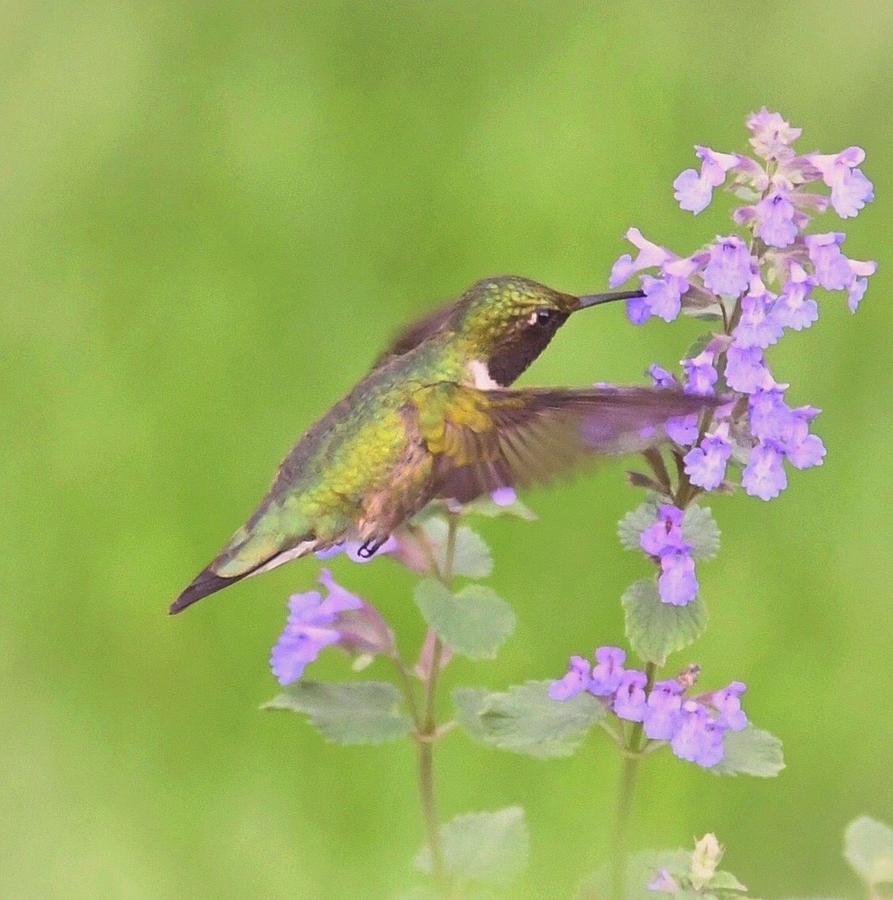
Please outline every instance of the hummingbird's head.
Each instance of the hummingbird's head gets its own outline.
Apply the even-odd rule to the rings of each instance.
[[[511,385],[544,350],[558,330],[574,312],[606,302],[640,296],[640,292],[620,292],[579,297],[559,292],[534,281],[517,276],[499,276],[478,281],[468,289],[456,306],[452,327],[465,342],[470,359],[485,364],[489,378],[501,386]]]

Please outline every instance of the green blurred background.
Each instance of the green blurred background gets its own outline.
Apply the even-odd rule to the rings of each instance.
[[[788,768],[777,780],[719,779],[663,754],[643,769],[634,844],[675,847],[710,829],[729,845],[727,864],[760,896],[853,892],[840,852],[842,827],[859,812],[893,820],[891,687],[891,313],[893,8],[887,3],[335,3],[3,3],[0,33],[0,374],[3,380],[0,815],[0,897],[385,897],[412,882],[408,862],[421,840],[410,747],[331,748],[296,718],[256,711],[277,690],[266,663],[290,591],[310,587],[317,567],[309,561],[241,585],[173,620],[165,606],[244,518],[294,438],[358,379],[398,324],[488,273],[518,272],[575,293],[602,289],[629,225],[682,252],[728,228],[726,198],[696,219],[674,207],[671,180],[693,162],[692,144],[744,148],[743,116],[765,102],[805,129],[804,150],[864,145],[879,201],[848,225],[850,254],[882,263],[858,317],[828,296],[818,326],[787,339],[772,357],[796,400],[824,407],[818,430],[830,449],[824,469],[793,474],[789,491],[770,505],[741,495],[716,503],[725,549],[700,571],[712,628],[678,663],[699,660],[708,686],[746,679],[751,717],[785,739]],[[568,654],[622,639],[621,591],[644,571],[642,559],[618,549],[615,521],[639,499],[613,464],[593,478],[527,496],[540,522],[483,521],[498,562],[492,584],[516,606],[520,626],[497,662],[452,666],[448,683],[496,686],[562,673]],[[561,897],[604,857],[619,762],[596,737],[575,759],[546,763],[481,749],[455,734],[438,755],[443,814],[523,803],[533,832],[533,866],[514,896]],[[553,384],[640,380],[649,361],[675,362],[700,328],[694,322],[633,328],[611,307],[567,328],[524,381]],[[386,560],[361,569],[337,560],[335,574],[386,610],[409,648],[422,635],[407,576]],[[347,662],[330,653],[316,674],[341,677]]]

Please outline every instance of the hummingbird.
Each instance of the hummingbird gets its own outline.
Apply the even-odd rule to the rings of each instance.
[[[436,498],[464,503],[501,488],[543,483],[587,457],[641,451],[664,441],[665,421],[716,405],[715,400],[670,389],[646,387],[510,388],[548,345],[558,330],[576,312],[607,303],[643,295],[637,291],[574,296],[519,276],[497,276],[478,281],[457,298],[404,329],[355,388],[305,433],[281,464],[268,493],[213,561],[197,575],[170,607],[171,615],[230,585],[316,551],[327,550],[350,540],[360,543],[360,556],[371,557],[402,524]]]

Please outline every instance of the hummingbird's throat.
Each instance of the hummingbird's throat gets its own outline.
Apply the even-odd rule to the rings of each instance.
[[[476,388],[480,390],[495,390],[503,387],[497,381],[492,378],[489,368],[486,362],[481,360],[471,360],[466,367],[472,384]]]

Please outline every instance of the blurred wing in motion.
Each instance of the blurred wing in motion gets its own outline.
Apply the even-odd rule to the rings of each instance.
[[[589,457],[638,452],[665,440],[664,426],[668,419],[700,412],[722,402],[713,398],[694,396],[671,390],[645,387],[574,389],[533,389],[486,391],[455,384],[437,384],[422,389],[417,407],[420,433],[434,459],[431,496],[466,502],[500,487],[545,483]]]
[[[456,307],[456,302],[450,302],[404,327],[376,360],[372,369],[377,368],[395,358],[403,355],[422,343],[442,328],[448,320]]]

